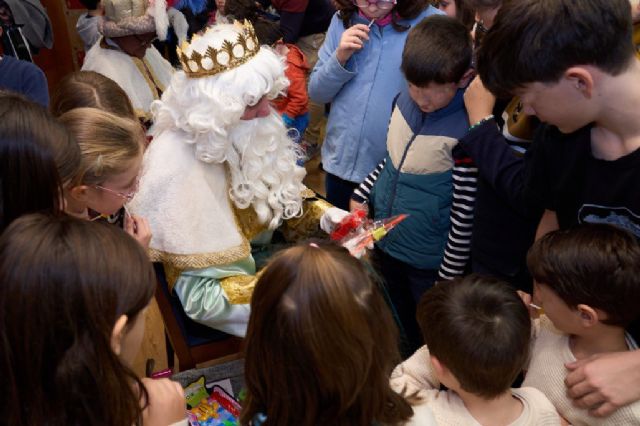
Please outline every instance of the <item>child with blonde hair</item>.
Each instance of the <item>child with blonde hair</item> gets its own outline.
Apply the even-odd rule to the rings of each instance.
[[[82,163],[77,175],[66,185],[65,196],[68,214],[92,220],[101,217],[108,217],[110,222],[121,223],[126,231],[145,247],[149,245],[151,234],[148,222],[144,218],[129,214],[124,205],[132,199],[136,191],[146,139],[143,127],[135,120],[121,117],[95,108],[75,108],[63,114],[59,118],[79,144],[82,155]]]

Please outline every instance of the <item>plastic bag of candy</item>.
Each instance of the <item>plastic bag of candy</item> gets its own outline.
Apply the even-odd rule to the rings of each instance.
[[[357,209],[343,219],[334,229],[330,234],[330,238],[349,250],[350,254],[358,259],[365,253],[368,248],[372,248],[374,243],[385,237],[389,231],[409,216],[406,214],[401,214],[388,218],[374,220],[368,219],[366,210]]]
[[[220,386],[214,385],[210,395],[204,384],[204,376],[202,378],[188,386],[185,390],[188,404],[190,407],[187,411],[187,415],[190,426],[238,426],[241,407],[239,403]],[[195,400],[200,398],[199,403]]]

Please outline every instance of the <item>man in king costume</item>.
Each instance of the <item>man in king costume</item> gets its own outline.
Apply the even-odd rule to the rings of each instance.
[[[255,281],[256,265],[251,251],[253,246],[270,241],[273,231],[277,228],[294,240],[318,229],[318,219],[329,205],[321,200],[311,201],[315,194],[303,186],[304,169],[296,165],[296,151],[281,119],[268,103],[287,88],[283,61],[268,47],[260,47],[250,23],[220,24],[210,28],[201,36],[195,36],[190,44],[183,44],[178,53],[183,69],[175,73],[161,100],[153,103],[153,139],[145,155],[138,193],[128,207],[131,211],[148,219],[153,233],[150,249],[151,260],[162,262],[170,285],[181,301],[188,316],[196,321],[231,334],[244,336],[249,315],[249,303]]]
[[[180,41],[186,38],[188,25],[183,15],[174,8],[167,9],[166,0],[123,0],[102,0],[105,14],[98,26],[99,31],[103,37],[88,51],[81,70],[95,71],[115,81],[127,94],[137,115],[144,123],[150,119],[150,105],[154,100],[158,100],[169,83],[174,70],[170,64],[151,43],[157,38],[164,40],[167,34],[170,21]]]

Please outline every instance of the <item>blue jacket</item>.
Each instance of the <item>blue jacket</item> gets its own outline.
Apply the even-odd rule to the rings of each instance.
[[[454,166],[453,149],[468,129],[468,120],[463,101],[463,90],[459,90],[448,106],[429,114],[423,113],[410,97],[407,91],[401,92],[391,118],[388,135],[386,163],[371,192],[370,198],[375,220],[405,213],[410,215],[378,243],[379,248],[389,255],[414,267],[422,269],[436,269],[440,266],[450,226],[450,211],[453,193],[452,172]]]
[[[370,40],[365,42],[363,48],[352,56],[343,67],[337,61],[335,53],[345,28],[341,19],[335,14],[328,29],[325,41],[319,51],[319,59],[312,72],[308,90],[311,100],[320,103],[331,103],[331,111],[328,119],[326,136],[322,149],[323,166],[326,171],[347,181],[361,182],[367,175],[384,158],[386,135],[394,97],[407,86],[400,68],[401,57],[408,31],[396,32],[390,24],[383,27],[373,25],[369,34]],[[418,17],[411,20],[399,20],[400,24],[413,26],[426,17],[441,12],[429,5]],[[370,23],[355,13],[351,23]]]

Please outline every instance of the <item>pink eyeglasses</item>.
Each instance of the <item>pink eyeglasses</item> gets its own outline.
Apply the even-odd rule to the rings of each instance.
[[[353,0],[354,5],[360,8],[365,8],[371,5],[371,4],[375,4],[379,9],[384,10],[390,10],[397,4],[397,0]]]
[[[127,202],[130,202],[134,197],[137,189],[137,185],[134,189],[126,193],[119,192],[99,185],[93,185],[94,188],[105,191],[112,194],[117,196],[123,199]]]

